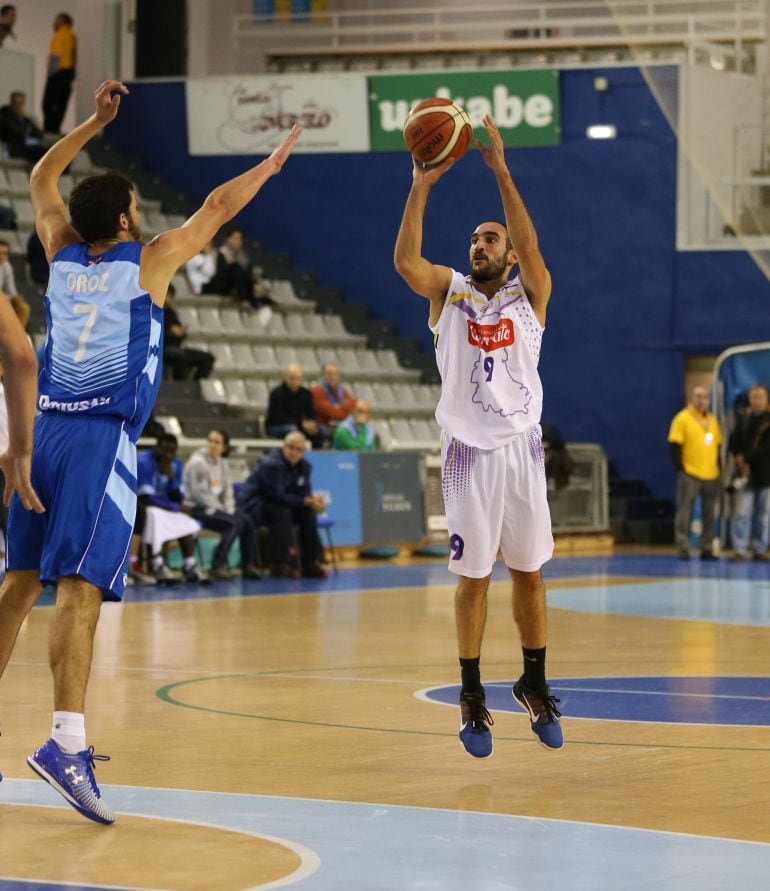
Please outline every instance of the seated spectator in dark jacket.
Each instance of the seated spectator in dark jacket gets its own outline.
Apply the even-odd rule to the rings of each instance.
[[[173,284],[169,284],[164,307],[164,345],[163,358],[164,366],[171,369],[173,380],[198,380],[207,378],[211,372],[216,358],[210,352],[184,347],[183,342],[187,336],[188,330],[181,322],[174,306],[174,301],[176,290]]]
[[[15,41],[17,38],[13,28],[16,21],[17,14],[15,5],[11,4],[3,4],[0,8],[0,47],[2,47],[5,40],[10,37]]]
[[[150,546],[152,557],[152,571],[157,581],[162,583],[175,581],[176,577],[166,565],[163,558],[162,549],[166,542],[177,540],[184,558],[183,573],[185,581],[199,583],[208,581],[206,573],[196,565],[194,549],[195,538],[201,525],[190,516],[191,509],[184,504],[183,477],[182,463],[176,456],[179,443],[173,434],[163,433],[153,449],[139,454],[137,458],[137,498],[146,506],[143,541]]]
[[[370,451],[379,448],[378,438],[370,421],[371,411],[369,401],[360,398],[356,402],[352,413],[334,429],[332,443],[333,449],[344,450],[351,450]]]
[[[212,557],[211,574],[218,579],[229,579],[233,576],[229,568],[229,552],[237,537],[240,542],[242,575],[244,579],[259,579],[261,574],[255,565],[255,545],[256,535],[254,525],[249,515],[236,508],[232,482],[227,457],[230,447],[229,438],[225,430],[213,429],[208,433],[207,446],[196,451],[184,466],[184,487],[186,500],[192,505],[192,516],[206,528],[222,534]]]
[[[190,261],[187,267],[188,277],[192,274],[191,287],[200,286],[200,293],[219,294],[230,296],[236,301],[241,309],[250,310],[275,305],[266,288],[261,282],[255,281],[247,254],[243,249],[243,233],[239,228],[233,228],[228,231],[216,254],[216,263],[213,274],[206,281],[202,280],[202,275],[208,275],[211,270],[211,260],[207,259],[205,251],[193,260],[199,260],[197,264]]]
[[[310,388],[314,404],[315,418],[326,438],[330,438],[333,428],[352,412],[355,404],[355,398],[346,387],[340,384],[340,376],[338,366],[332,362],[326,362],[322,368],[322,376],[321,381]]]
[[[48,284],[50,269],[42,243],[35,230],[32,230],[27,241],[27,260],[29,267],[31,280],[36,284],[46,288]]]
[[[42,132],[26,114],[25,104],[26,96],[22,91],[13,91],[10,95],[10,103],[0,108],[0,140],[6,145],[10,157],[21,158],[34,162],[40,159],[46,150],[41,143]]]
[[[292,363],[287,367],[284,377],[284,383],[270,391],[266,421],[266,431],[268,436],[282,440],[289,432],[300,431],[308,437],[316,449],[323,445],[324,438],[315,419],[312,392],[302,385],[303,369],[298,363]]]
[[[324,578],[327,574],[320,564],[321,546],[317,526],[317,515],[326,509],[323,497],[312,494],[311,483],[312,466],[303,456],[308,443],[302,433],[296,431],[286,435],[282,447],[264,456],[240,488],[237,499],[237,508],[249,514],[255,525],[269,527],[268,548],[271,571],[275,577],[296,577],[298,573],[292,564],[295,551],[293,526],[299,526],[299,540],[301,572],[303,577]]]

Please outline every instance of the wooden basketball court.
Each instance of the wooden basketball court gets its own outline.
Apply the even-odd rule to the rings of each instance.
[[[683,564],[664,556],[558,558],[549,565],[549,675],[564,714],[565,748],[559,754],[541,749],[509,692],[522,662],[503,568],[495,572],[481,669],[495,721],[493,757],[476,762],[459,745],[452,579],[443,562],[347,568],[325,581],[220,582],[207,588],[131,588],[123,606],[105,605],[97,637],[87,716],[88,741],[113,760],[96,765],[102,795],[120,814],[111,828],[87,822],[29,770],[24,759],[50,734],[51,690],[46,653],[50,598],[30,614],[0,689],[0,889],[79,887],[149,889],[236,889],[290,886],[312,889],[534,888],[607,889],[722,889],[745,881],[762,888],[770,871],[770,676],[770,583],[765,565]]]

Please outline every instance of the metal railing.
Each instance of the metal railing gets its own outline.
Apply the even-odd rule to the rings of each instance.
[[[591,443],[568,443],[566,447],[568,453],[574,462],[574,467],[567,486],[557,490],[549,480],[548,497],[554,534],[606,532],[609,528],[609,499],[607,459],[600,445]],[[431,539],[437,542],[446,540],[447,528],[441,484],[441,457],[437,455],[423,455],[423,483],[426,530]]]
[[[503,0],[469,5],[447,1],[406,7],[384,0],[374,6],[361,0],[360,8],[305,14],[296,18],[254,14],[251,6],[235,0],[231,39],[231,62],[233,71],[275,58],[346,55],[451,53],[460,51],[537,50],[665,46],[686,47],[694,59],[698,49],[717,45],[732,48],[737,59],[742,57],[744,45],[765,40],[765,6],[763,0],[656,0],[619,0],[615,2],[573,3],[544,0],[516,4]]]

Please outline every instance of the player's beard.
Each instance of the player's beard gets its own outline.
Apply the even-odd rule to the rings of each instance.
[[[487,262],[479,268],[475,268],[471,265],[471,280],[478,282],[485,282],[492,281],[503,276],[507,267],[507,263],[503,260],[496,262],[487,257]]]

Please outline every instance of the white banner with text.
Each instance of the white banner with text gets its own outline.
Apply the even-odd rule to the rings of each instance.
[[[366,78],[356,74],[313,75],[210,78],[186,81],[188,151],[192,155],[269,154],[296,123],[303,127],[303,134],[293,151],[309,153],[369,151],[368,99]]]

